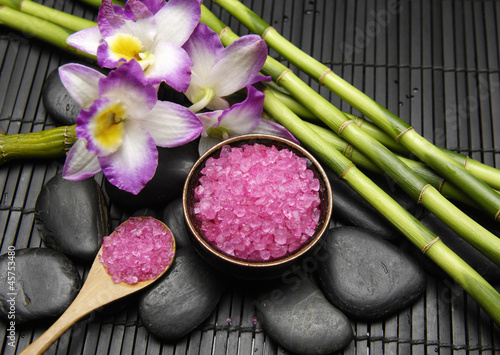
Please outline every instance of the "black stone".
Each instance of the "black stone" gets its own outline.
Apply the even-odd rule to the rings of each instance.
[[[127,192],[116,187],[106,180],[105,183],[105,191],[113,202],[119,205],[123,208],[136,210],[144,207],[161,208],[173,200],[182,196],[183,186],[189,171],[199,157],[197,144],[193,142],[181,146],[172,148],[158,148],[159,155],[158,162],[158,166],[155,175],[137,195]]]
[[[353,333],[350,320],[339,310],[329,303],[319,288],[310,280],[306,278],[299,283],[284,283],[274,288],[270,288],[258,295],[256,305],[257,317],[265,331],[274,341],[284,348],[295,353],[312,355],[319,354],[330,354],[342,349],[350,343],[353,338]]]
[[[138,301],[140,319],[147,329],[155,336],[165,341],[175,341],[187,335],[205,321],[215,309],[226,286],[226,281],[216,272],[192,249],[185,248],[177,251],[172,265],[164,276],[140,294]]]
[[[43,321],[47,318],[57,318],[67,309],[78,293],[81,285],[79,274],[74,264],[63,253],[47,248],[30,248],[11,251],[0,256],[0,315],[9,322],[13,320],[16,325],[34,321]],[[14,273],[14,282],[10,284],[8,270]],[[9,270],[13,265],[15,269]],[[11,310],[13,305],[16,310]]]
[[[485,279],[490,282],[496,282],[500,281],[500,267],[470,244],[454,231],[443,223],[438,217],[431,213],[427,213],[419,220],[438,236],[441,240],[447,246]],[[417,248],[409,242],[405,242],[402,247],[412,254],[416,260],[418,260],[427,272],[432,275],[439,278],[447,278],[448,276],[434,261],[426,256]],[[483,220],[480,216],[476,216],[473,212],[467,211],[468,215],[496,236],[500,238],[500,232],[497,227],[498,222],[490,222]]]
[[[45,184],[40,192],[35,205],[35,217],[36,225],[45,244],[50,247],[60,251],[69,256],[85,261],[93,261],[102,243],[103,237],[109,234],[109,212],[101,188],[93,178],[77,181],[64,180],[60,172]]]
[[[415,260],[406,253],[387,241],[363,229],[354,227],[341,227],[330,230],[323,245],[324,251],[330,256],[319,261],[317,273],[322,290],[331,303],[352,318],[368,320],[377,320],[390,315],[408,306],[418,299],[424,291],[426,286],[426,273]]]
[[[392,240],[401,237],[401,233],[382,215],[362,197],[350,186],[331,171],[327,169],[326,172],[331,183],[334,200],[332,214],[333,219],[347,226],[352,226],[362,228],[373,232],[385,239]],[[398,186],[391,184],[383,177],[371,176],[372,180],[401,205],[412,214],[416,210],[416,205]]]
[[[162,212],[161,220],[170,228],[173,234],[176,241],[176,248],[192,247],[193,246],[186,222],[184,216],[183,210],[182,199],[180,198],[171,202],[166,206]]]
[[[71,96],[62,83],[57,68],[48,76],[44,83],[42,90],[42,97],[44,106],[48,114],[57,122],[62,125],[72,125],[76,124],[76,119],[81,110],[80,106]]]

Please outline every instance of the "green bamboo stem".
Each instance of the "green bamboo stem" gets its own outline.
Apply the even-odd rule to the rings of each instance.
[[[81,2],[94,7],[100,7],[102,3],[102,1],[100,0],[78,0]],[[124,6],[124,2],[117,0],[112,0],[113,5],[117,5]]]
[[[82,57],[91,59],[95,61],[96,57],[88,54],[68,45],[66,42],[68,36],[73,33],[71,30],[67,29],[48,21],[22,12],[4,5],[0,7],[0,25],[5,25],[26,35],[35,37],[53,45],[68,52]]]
[[[264,110],[274,117],[293,134],[318,158],[342,178],[356,191],[398,228],[408,239],[433,260],[473,297],[493,319],[496,323],[500,325],[500,295],[488,282],[444,244],[440,239],[413,216],[396,202],[357,168],[343,155],[326,142],[267,89],[263,92],[265,93]]]
[[[9,161],[17,159],[40,158],[55,158],[64,157],[70,148],[76,141],[75,126],[62,126],[37,132],[18,134],[0,135],[0,166]]]
[[[271,76],[281,86],[337,133],[342,128],[341,136],[379,166],[382,171],[390,176],[408,195],[428,209],[453,230],[469,243],[497,264],[500,265],[500,239],[472,219],[453,205],[433,187],[417,175],[382,144],[362,131],[355,123],[344,126],[348,119],[344,114],[297,77],[293,72],[271,57],[268,57],[262,69],[263,74]],[[219,34],[223,44],[227,46],[239,37],[235,34],[208,10],[202,7],[202,15],[201,20]]]
[[[468,156],[440,147],[437,147],[451,158],[457,162],[473,175],[487,184],[492,188],[496,190],[500,190],[500,170],[473,159]],[[355,115],[345,112],[344,113],[347,117],[354,120],[363,130],[383,144],[393,152],[407,156],[411,154],[408,149],[396,141],[370,121],[364,120]],[[300,117],[312,122],[321,122],[317,117],[288,93],[280,92],[276,88],[275,95],[290,109]]]
[[[324,141],[331,145],[359,167],[366,170],[383,175],[383,171],[380,168],[364,155],[347,142],[341,138],[329,129],[307,121],[306,124],[325,140]],[[399,159],[413,170],[418,175],[428,183],[430,184],[445,196],[458,202],[466,204],[477,209],[477,205],[472,201],[458,189],[451,184],[447,182],[424,164],[398,155]]]
[[[281,36],[277,31],[240,2],[236,0],[213,0],[253,32],[262,36],[268,45],[290,62],[329,89],[364,115],[369,118],[379,127],[394,139],[398,141],[420,159],[446,179],[457,186],[496,221],[500,221],[500,196],[487,184],[469,173],[465,168],[420,135],[401,119],[365,94],[335,74],[326,66],[305,53]],[[294,95],[298,101],[304,103],[301,96]]]
[[[40,18],[76,32],[83,29],[96,26],[96,22],[72,15],[38,3],[28,0],[0,0],[0,6],[5,5],[22,12]]]

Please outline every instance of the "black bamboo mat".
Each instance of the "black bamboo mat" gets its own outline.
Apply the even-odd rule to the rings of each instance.
[[[397,114],[435,144],[470,156],[489,165],[500,167],[500,51],[500,1],[442,0],[357,0],[244,0],[246,4],[295,44],[330,67],[338,74]],[[48,354],[289,354],[267,337],[259,322],[254,326],[254,289],[241,284],[228,287],[215,312],[197,329],[177,343],[164,343],[150,335],[139,320],[136,307],[132,306],[104,314],[92,315],[77,324],[49,349]],[[464,291],[454,283],[429,276],[427,291],[413,306],[388,319],[370,323],[352,322],[356,337],[341,354],[500,354],[500,330]],[[40,131],[56,125],[46,113],[40,97],[45,78],[61,64],[74,60],[70,55],[19,32],[0,26],[0,129],[9,134]],[[34,225],[34,205],[42,185],[63,168],[60,160],[10,162],[0,168],[0,208],[1,254],[11,245],[20,248],[42,246],[41,239]],[[16,354],[47,328],[47,324],[17,330],[17,348],[8,346],[5,336],[7,325],[0,322],[0,346],[3,354]],[[96,11],[76,1],[41,0],[46,5],[90,19],[95,19]],[[206,0],[204,4],[242,36],[248,32],[219,7]],[[345,112],[357,112],[302,74],[303,79]],[[127,216],[112,203],[110,207],[114,227]],[[101,176],[95,176],[98,183],[103,183]],[[281,60],[273,50],[270,55]],[[79,268],[83,277],[86,270]]]

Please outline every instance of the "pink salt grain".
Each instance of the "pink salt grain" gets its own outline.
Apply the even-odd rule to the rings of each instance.
[[[109,236],[104,237],[102,247],[102,255],[98,258],[111,276],[114,283],[118,283],[123,282],[129,284],[135,284],[142,281],[153,280],[159,276],[172,261],[174,254],[172,233],[159,221],[151,217],[130,217],[126,222],[117,227],[113,233]]]
[[[195,190],[195,201],[194,212],[206,239],[219,250],[229,255],[245,260],[262,261],[280,258],[298,249],[312,237],[320,216],[319,181],[308,167],[308,160],[299,156],[287,149],[278,150],[275,146],[268,146],[259,144],[237,147],[223,146],[219,158],[209,158],[201,172],[198,185]]]

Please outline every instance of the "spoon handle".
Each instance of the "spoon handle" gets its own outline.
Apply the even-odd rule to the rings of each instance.
[[[39,337],[19,354],[22,355],[41,355],[67,330],[75,323],[84,316],[92,311],[91,309],[82,308],[80,300],[83,298],[78,295],[64,313]]]

